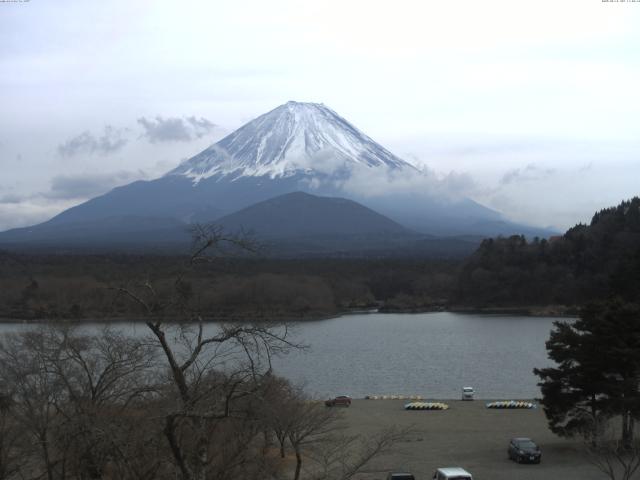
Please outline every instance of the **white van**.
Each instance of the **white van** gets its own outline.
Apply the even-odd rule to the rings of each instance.
[[[464,469],[457,467],[449,467],[447,468],[439,468],[435,471],[433,476],[433,480],[473,480],[472,475]]]
[[[462,390],[462,400],[473,400],[474,398],[474,388],[469,386],[465,386]]]

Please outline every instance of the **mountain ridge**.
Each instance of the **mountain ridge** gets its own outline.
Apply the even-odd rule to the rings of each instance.
[[[383,257],[459,257],[471,253],[479,243],[480,239],[437,238],[413,232],[390,219],[349,199],[317,196],[302,192],[292,192],[255,204],[219,219],[215,224],[230,235],[239,235],[256,244],[261,254],[270,257],[346,257],[350,258],[368,256]],[[188,252],[191,242],[190,225],[169,217],[153,218],[128,215],[109,217],[89,222],[48,223],[35,230],[29,228],[17,229],[0,234],[0,244],[3,248],[37,251],[53,251],[59,253],[98,253],[115,251],[156,253]]]
[[[391,189],[386,182],[420,178],[424,173],[384,148],[325,105],[313,103],[289,102],[258,117],[157,179],[126,184],[71,208],[38,225],[0,234],[0,244],[7,239],[32,241],[40,235],[45,242],[53,226],[73,225],[76,233],[83,222],[89,227],[102,219],[128,217],[151,218],[169,218],[185,224],[213,222],[253,205],[288,193],[301,191],[315,196],[347,198],[420,234],[486,236],[524,233],[529,236],[549,236],[547,231],[507,222],[501,214],[465,197],[455,201],[438,197],[437,190],[431,191],[426,180],[419,189]],[[113,236],[121,235],[115,221]],[[106,231],[104,241],[108,243],[110,232]],[[354,180],[360,186],[353,190]]]
[[[302,192],[292,192],[257,203],[221,218],[216,222],[228,231],[246,230],[250,228],[257,234],[274,238],[288,238],[308,236],[388,234],[405,235],[418,235],[390,219],[352,200],[336,197],[321,197]]]

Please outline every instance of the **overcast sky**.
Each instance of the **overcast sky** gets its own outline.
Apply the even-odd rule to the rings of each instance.
[[[458,191],[520,222],[562,228],[590,219],[593,212],[640,193],[640,2],[613,3],[600,0],[553,0],[360,1],[340,0],[304,1],[95,1],[31,0],[24,2],[0,1],[0,229],[33,224],[120,184],[159,176],[249,120],[289,100],[323,102],[398,156],[432,169]]]

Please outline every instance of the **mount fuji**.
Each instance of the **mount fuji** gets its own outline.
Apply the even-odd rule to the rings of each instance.
[[[423,171],[387,150],[323,104],[289,102],[255,119],[157,179],[130,183],[65,211],[42,224],[0,233],[0,244],[76,244],[92,241],[97,225],[110,225],[100,231],[101,243],[125,244],[128,238],[140,244],[150,241],[182,238],[186,226],[191,223],[216,221],[260,202],[295,192],[303,192],[320,197],[339,197],[357,202],[379,214],[381,233],[392,221],[413,234],[448,236],[483,236],[503,234],[518,234],[548,236],[550,232],[507,222],[500,214],[466,198],[453,201],[430,190],[433,183]],[[309,219],[325,215],[328,209],[317,207],[321,202],[307,202]],[[290,203],[302,197],[288,195],[283,198]],[[376,229],[369,224],[368,236]],[[352,213],[365,211],[353,208]],[[251,230],[252,224],[242,225]]]
[[[407,169],[415,172],[415,167],[392,154],[323,104],[302,103],[290,101],[248,123],[223,139],[168,173],[167,175],[181,175],[198,182],[209,177],[267,177],[271,179],[291,177],[301,173],[311,176],[346,173],[350,167],[359,166],[374,168]]]

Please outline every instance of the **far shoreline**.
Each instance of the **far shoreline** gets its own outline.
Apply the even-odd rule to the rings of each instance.
[[[445,313],[477,315],[497,315],[548,318],[577,318],[579,314],[579,307],[559,305],[542,306],[504,307],[477,307],[455,306],[445,307],[441,305],[434,305],[417,308],[411,307],[404,308],[391,306],[367,309],[350,309],[330,314],[325,313],[311,314],[300,316],[287,315],[277,316],[255,316],[238,314],[232,316],[208,317],[203,319],[203,323],[302,323],[312,321],[334,320],[341,317],[355,315],[386,314],[414,314]],[[145,323],[151,319],[143,317],[63,318],[20,318],[0,317],[0,324],[59,324],[63,323],[80,325],[94,323],[114,324],[125,323]],[[175,320],[165,320],[165,323],[183,323]],[[190,323],[198,323],[194,321]]]

